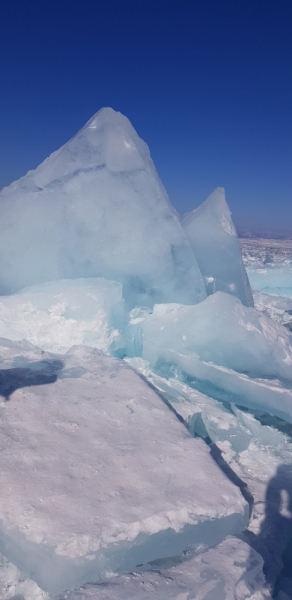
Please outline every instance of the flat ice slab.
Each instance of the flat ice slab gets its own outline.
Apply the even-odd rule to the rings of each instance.
[[[60,593],[68,588],[79,587],[87,581],[104,581],[114,572],[133,570],[138,564],[182,553],[187,546],[214,545],[230,534],[234,534],[244,529],[247,521],[247,506],[239,491],[225,476],[210,457],[209,450],[202,440],[194,439],[162,400],[124,361],[104,356],[97,350],[81,346],[72,348],[66,355],[55,355],[43,352],[27,342],[11,342],[0,338],[0,390],[2,397],[0,435],[1,458],[0,551],[38,585],[50,593]]]
[[[263,564],[263,558],[243,541],[230,537],[217,546],[190,560],[169,569],[147,571],[140,573],[134,573],[115,578],[112,582],[95,586],[86,586],[82,589],[63,595],[60,600],[171,600],[245,600],[249,599],[256,600],[272,599],[267,590],[262,570]]]

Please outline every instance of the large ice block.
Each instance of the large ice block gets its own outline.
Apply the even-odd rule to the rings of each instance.
[[[218,187],[213,192],[199,207],[183,216],[182,223],[190,242],[205,280],[207,293],[211,294],[217,291],[223,291],[239,298],[246,306],[253,306],[253,300],[252,293],[243,262],[237,234],[232,219],[230,211],[225,199],[225,188]]]
[[[50,593],[58,593],[91,581],[105,580],[114,572],[133,570],[137,564],[182,553],[186,548],[219,543],[226,535],[239,533],[247,525],[247,506],[239,490],[224,475],[210,457],[209,449],[202,440],[193,438],[163,400],[123,361],[102,355],[98,350],[81,346],[72,349],[64,355],[49,354],[37,349],[27,342],[14,342],[0,339],[0,391],[2,395],[0,437],[1,456],[0,551],[38,585]]]
[[[87,277],[103,277],[124,283],[124,293],[129,303],[151,306],[156,302],[173,302],[196,303],[206,296],[204,282],[189,242],[159,178],[146,145],[138,136],[127,118],[109,108],[99,110],[70,141],[44,161],[38,168],[1,191],[0,196],[1,219],[0,224],[0,294],[9,294],[26,286],[51,280]]]
[[[285,379],[292,380],[292,352],[291,337],[286,329],[253,308],[246,307],[236,298],[222,292],[217,292],[196,306],[188,306],[172,304],[154,306],[153,313],[142,315],[140,319],[132,318],[130,326],[133,330],[133,336],[141,339],[143,357],[153,365],[164,350],[172,350],[180,353],[194,352],[203,360],[246,374],[252,377],[263,377]]]
[[[134,573],[116,578],[111,582],[94,586],[90,585],[62,596],[59,600],[180,600],[196,599],[201,600],[272,600],[266,586],[263,571],[263,558],[244,542],[233,537],[229,537],[217,546],[191,559],[169,569],[156,570],[152,569],[141,573]]]
[[[122,287],[120,283],[99,278],[86,278],[88,279],[63,280],[35,285],[21,290],[17,293],[10,296],[0,296],[0,337],[4,337],[15,341],[25,339],[44,350],[55,352],[64,352],[77,344],[85,344],[96,348],[108,354],[123,355],[123,332],[126,320],[126,314],[122,292]]]

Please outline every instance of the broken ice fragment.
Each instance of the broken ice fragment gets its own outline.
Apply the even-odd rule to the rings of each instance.
[[[199,207],[184,215],[182,219],[182,224],[189,239],[201,271],[204,276],[208,295],[218,291],[222,291],[238,297],[246,306],[253,306],[253,298],[249,282],[242,259],[241,252],[237,235],[228,206],[225,199],[225,189],[218,187],[213,192]]]

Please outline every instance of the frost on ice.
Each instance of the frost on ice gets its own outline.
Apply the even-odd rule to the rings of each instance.
[[[0,592],[2,600],[136,599],[197,598],[203,600],[262,600],[269,597],[277,580],[280,600],[292,589],[292,580],[283,575],[284,552],[292,537],[289,518],[292,494],[292,356],[290,283],[285,278],[292,265],[286,245],[282,259],[274,247],[266,251],[260,243],[253,248],[244,245],[244,261],[253,281],[263,291],[255,290],[255,309],[236,233],[222,188],[218,188],[203,204],[180,221],[158,177],[147,147],[124,116],[108,108],[97,113],[75,137],[38,167],[0,193],[0,414],[1,495],[0,523]],[[277,518],[271,522],[271,505]]]
[[[62,280],[30,286],[11,296],[0,296],[0,336],[16,341],[24,339],[38,346],[42,349],[54,352],[64,352],[76,344],[82,344],[94,347],[108,354],[117,355],[123,355],[123,336],[126,320],[126,315],[124,301],[122,293],[122,285],[118,282],[106,280],[102,278]]]
[[[225,189],[218,187],[213,192],[199,207],[184,215],[182,223],[192,247],[205,281],[207,293],[211,294],[217,291],[222,291],[238,297],[246,306],[253,306],[253,298],[248,278],[243,263],[237,235],[225,197]]]

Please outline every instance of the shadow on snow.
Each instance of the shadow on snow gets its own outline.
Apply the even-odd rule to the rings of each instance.
[[[58,377],[58,373],[63,367],[63,362],[60,360],[45,360],[43,361],[31,362],[22,367],[18,367],[0,370],[0,395],[5,398],[6,401],[10,400],[11,395],[18,389],[26,387],[55,383]]]

